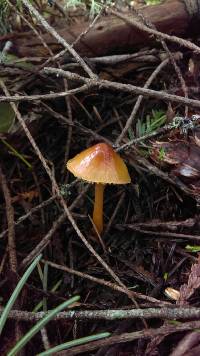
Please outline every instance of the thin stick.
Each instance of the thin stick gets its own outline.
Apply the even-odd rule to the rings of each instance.
[[[25,101],[46,100],[50,100],[64,97],[70,95],[75,95],[75,94],[87,91],[88,89],[96,87],[100,89],[107,89],[120,91],[138,95],[142,95],[145,97],[150,97],[162,100],[173,102],[190,106],[200,108],[200,101],[176,95],[169,94],[162,91],[157,91],[139,87],[129,84],[124,84],[115,82],[111,82],[107,80],[92,80],[88,78],[82,77],[74,73],[69,72],[58,69],[47,67],[49,68],[44,68],[45,72],[51,74],[57,74],[72,80],[82,81],[86,83],[80,87],[67,91],[55,93],[47,94],[32,95],[28,96],[29,95],[0,96],[0,102],[20,102]]]
[[[104,238],[107,235],[112,225],[116,215],[118,212],[123,202],[125,197],[125,193],[122,193],[113,212],[111,217],[110,218],[103,234]]]
[[[164,306],[169,305],[169,303],[164,301],[160,301],[152,297],[144,295],[141,293],[129,290],[128,289],[124,290],[125,289],[109,281],[107,281],[101,278],[97,278],[86,273],[81,272],[73,269],[66,266],[59,265],[53,262],[46,260],[45,259],[45,263],[46,263],[52,267],[82,278],[87,279],[93,282],[98,284],[103,285],[114,290],[115,291],[121,292],[129,296],[130,297],[134,297],[140,300],[147,301],[151,303],[156,303],[156,305],[159,305]]]
[[[2,170],[2,168],[0,165],[0,180],[6,204],[6,212],[8,227],[8,250],[10,266],[12,271],[16,272],[17,270],[17,260],[16,251],[15,238],[14,217],[14,211],[11,200],[10,192],[7,183],[6,178]]]
[[[104,10],[105,10],[103,7],[102,9],[99,13],[89,25],[87,29],[79,35],[76,39],[71,45],[71,47],[74,47],[79,41],[83,39],[83,38],[94,26],[98,20],[101,16]],[[66,54],[67,50],[66,48],[55,55],[54,56],[53,58],[50,58],[40,66],[40,70],[41,69],[48,64],[53,61],[55,62],[56,60],[60,58]]]
[[[25,258],[22,262],[20,266],[21,267],[19,268],[24,267],[30,263],[33,259],[45,249],[50,242],[57,229],[63,224],[66,219],[66,212],[63,213],[63,214],[59,216],[57,220],[55,221],[54,222],[51,228],[48,232],[37,245]],[[87,185],[73,202],[70,207],[69,206],[70,211],[76,206],[79,201],[87,191],[89,187],[89,185]]]
[[[124,333],[120,335],[115,335],[105,339],[106,340],[94,341],[93,343],[89,343],[85,345],[74,347],[66,352],[68,356],[80,355],[80,353],[84,352],[89,355],[89,351],[91,351],[101,347],[112,345],[119,343],[129,342],[134,340],[141,339],[146,339],[155,337],[160,336],[166,336],[172,333],[184,331],[189,330],[193,330],[198,329],[200,325],[199,321],[194,322],[186,323],[174,326],[168,325],[164,326],[160,328],[144,330],[134,332],[130,333]],[[65,352],[61,352],[60,351],[59,356],[65,356],[66,354]]]
[[[2,170],[1,164],[0,166],[0,180],[6,204],[6,212],[8,227],[8,251],[10,267],[12,271],[16,273],[17,271],[17,256],[16,252],[15,235],[14,214],[14,210],[12,204],[11,197],[6,178]],[[22,332],[21,334],[21,329],[20,325],[16,322],[15,329],[15,338],[16,340],[20,339]],[[16,302],[16,307],[19,307],[19,301]]]
[[[168,101],[175,102],[186,105],[200,108],[200,101],[192,99],[166,93],[162,91],[156,91],[144,88],[139,87],[129,84],[124,84],[116,82],[111,82],[107,80],[93,79],[87,78],[71,72],[62,70],[61,69],[45,67],[44,72],[48,74],[53,74],[73,80],[87,84],[87,89],[96,87],[100,89],[108,89],[131,93],[132,94],[140,94],[146,97],[151,97]],[[0,102],[8,100],[4,97],[0,97]],[[10,101],[18,101],[13,97],[9,97]],[[47,93],[44,99],[48,99]],[[60,97],[64,93],[59,93]],[[20,99],[20,97],[17,98]]]
[[[63,115],[55,111],[54,110],[44,103],[42,103],[42,104],[48,113],[49,112],[51,115],[59,120],[61,120],[68,125],[76,128],[83,132],[83,133],[91,135],[97,140],[105,142],[109,144],[110,145],[112,145],[112,142],[104,137],[93,131],[93,130],[86,127],[80,124],[80,122],[73,120],[73,122],[72,122],[67,118]]]
[[[136,231],[142,234],[153,235],[160,237],[166,237],[176,239],[182,239],[195,240],[200,241],[200,236],[198,235],[193,235],[187,234],[177,233],[162,231],[157,231],[147,230],[134,226],[134,224],[123,224],[125,225],[120,225],[125,229],[129,229],[135,231]]]
[[[167,40],[171,42],[177,43],[179,46],[183,46],[192,50],[196,52],[196,53],[200,53],[200,47],[196,45],[191,42],[176,36],[166,34],[159,31],[151,28],[138,21],[137,21],[132,18],[133,19],[128,18],[124,15],[114,10],[109,8],[109,12],[122,20],[130,25],[150,34],[150,35],[154,35],[159,38],[162,39]]]
[[[26,95],[18,96],[19,95],[9,96],[11,95],[5,96],[0,96],[0,102],[16,102],[27,101],[44,100],[48,100],[65,97],[65,96],[69,95],[73,95],[78,93],[87,91],[88,90],[88,86],[86,85],[84,85],[78,88],[72,89],[66,92],[62,92],[47,94],[42,95],[38,94],[30,96]]]
[[[22,216],[16,221],[14,221],[14,224],[15,226],[21,223],[29,217],[35,212],[39,210],[48,205],[56,199],[56,196],[53,196],[51,197],[45,201],[44,201],[40,204],[35,207],[32,208],[32,209]],[[0,233],[0,239],[5,236],[8,231],[8,229],[5,230]]]
[[[81,311],[71,310],[65,312],[61,312],[57,314],[53,320],[112,320],[133,319],[142,318],[149,319],[156,318],[170,320],[179,320],[196,319],[197,321],[200,317],[200,308],[191,307],[177,308],[166,308],[158,308],[136,309],[122,310],[118,309],[110,310],[85,310]],[[37,313],[22,311],[15,310],[11,310],[8,317],[9,318],[17,320],[32,321],[37,321],[42,319],[48,312],[37,312]],[[1,306],[0,313],[4,310]],[[200,322],[198,321],[198,325],[200,325]]]
[[[64,164],[63,165],[62,173],[64,176],[64,174],[66,167],[66,163],[69,157],[70,147],[70,145],[72,137],[72,130],[73,118],[71,104],[71,100],[70,96],[66,96],[68,97],[65,97],[66,107],[67,107],[68,119],[71,124],[68,128],[67,131],[67,136],[65,148]],[[64,78],[63,80],[65,89],[67,92],[68,88],[68,83],[66,79]],[[67,184],[68,178],[68,177],[67,175],[66,182]]]
[[[185,81],[183,77],[180,69],[177,64],[175,56],[172,54],[167,45],[164,39],[158,38],[159,39],[163,48],[165,50],[169,57],[177,75],[181,85],[185,97],[188,97],[188,89],[186,85]],[[155,25],[148,19],[139,11],[137,9],[133,8],[134,13],[137,15],[139,20],[142,19],[142,20],[144,24],[145,25],[151,29],[157,30]],[[188,108],[189,107],[185,106],[185,116],[189,115],[188,114]]]
[[[127,121],[121,133],[117,139],[115,144],[119,144],[125,135],[132,124],[135,118],[140,106],[143,99],[143,95],[139,95],[139,96],[135,104],[130,116]],[[152,73],[146,82],[144,86],[144,88],[148,89],[149,87],[160,72],[169,62],[171,60],[168,58],[158,65],[158,66]]]
[[[58,198],[55,194],[48,199],[44,201],[38,205],[34,207],[29,211],[18,219],[18,220],[13,223],[16,225],[17,225],[21,223],[28,218],[34,213],[39,210],[50,204],[57,198]],[[70,190],[72,187],[76,185],[79,180],[80,179],[76,179],[69,184],[67,184],[67,189],[65,190]],[[7,229],[0,234],[0,238],[2,238],[8,231]],[[71,206],[71,208],[74,203],[76,204],[78,200],[74,200],[74,201]]]

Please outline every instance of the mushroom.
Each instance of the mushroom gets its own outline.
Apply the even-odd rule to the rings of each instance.
[[[85,150],[78,154],[67,162],[67,169],[77,177],[82,179],[86,181],[95,183],[95,198],[93,214],[93,221],[96,227],[100,235],[103,228],[103,199],[105,184],[126,184],[132,182],[126,166],[124,162],[120,156],[112,149],[112,147],[105,143],[99,143]]]

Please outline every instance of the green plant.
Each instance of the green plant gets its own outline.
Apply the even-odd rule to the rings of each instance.
[[[151,115],[147,115],[144,122],[143,121],[139,119],[137,122],[136,127],[136,137],[140,137],[151,133],[161,127],[166,121],[166,115],[164,111],[160,110],[152,110],[152,114]]]
[[[64,302],[57,307],[52,310],[48,312],[48,314],[44,317],[31,328],[17,343],[12,349],[12,350],[9,351],[8,356],[14,356],[18,354],[21,350],[32,338],[35,334],[39,331],[52,319],[61,311],[65,309],[65,308],[78,301],[81,298],[78,296],[76,296]]]
[[[32,169],[32,166],[21,153],[20,153],[11,145],[5,140],[2,138],[0,138],[0,142],[2,142],[14,156],[18,158],[30,169]]]
[[[46,292],[47,286],[47,274],[48,270],[46,266],[44,269],[44,271],[42,271],[40,264],[37,265],[39,276],[43,285],[43,291],[44,289]],[[46,311],[46,298],[45,298],[39,302],[34,308],[32,311],[34,313],[38,311],[42,308],[43,308],[43,311]],[[60,286],[62,282],[62,279],[61,279],[57,281],[50,290],[52,292],[56,292]],[[44,287],[44,286],[46,286],[45,290]],[[44,265],[47,266],[47,264]]]
[[[68,307],[77,302],[81,298],[78,296],[76,296],[64,302],[55,308],[48,311],[44,317],[40,320],[23,336],[7,354],[9,356],[14,356],[19,354],[22,349],[34,336],[38,332],[52,319],[61,311]],[[2,312],[0,319],[0,336],[2,332],[10,311],[12,308],[18,296],[30,275],[36,266],[38,266],[38,271],[42,280],[44,291],[47,287],[48,267],[45,263],[43,274],[39,262],[42,256],[43,255],[39,255],[31,264],[22,277],[18,283],[16,287],[6,305]],[[110,333],[106,332],[105,332],[85,337],[67,342],[63,344],[58,345],[53,348],[43,352],[40,355],[44,356],[53,354],[55,352],[67,349],[73,346],[81,345],[82,344],[110,336]],[[43,307],[46,306],[46,298],[43,302]]]
[[[145,0],[146,5],[155,5],[161,3],[161,0]]]
[[[9,131],[12,127],[14,123],[15,119],[15,113],[10,104],[11,103],[2,103],[4,102],[0,103],[0,133],[5,133],[9,132]]]
[[[161,147],[159,151],[158,158],[160,161],[163,161],[165,156],[165,151],[164,147]]]
[[[193,253],[200,252],[200,246],[198,245],[194,245],[190,246],[192,245],[187,245],[185,248],[186,250]]]
[[[0,35],[3,35],[10,31],[10,25],[8,20],[9,12],[10,14],[9,7],[9,6],[6,0],[0,0]]]
[[[164,272],[163,278],[165,282],[166,282],[169,276],[167,272]]]
[[[102,1],[94,0],[64,0],[64,7],[67,8],[72,7],[76,8],[76,7],[81,5],[85,7],[85,9],[88,9],[90,14],[91,19],[92,18],[100,12],[103,6],[109,6],[112,2],[112,0],[100,0]]]
[[[0,320],[0,335],[1,335],[9,313],[17,298],[22,289],[30,275],[40,260],[42,256],[42,254],[35,258],[35,259],[24,274],[18,283],[16,287],[6,305],[1,315]]]
[[[110,333],[108,332],[103,332],[105,333],[100,333],[98,334],[85,337],[73,340],[56,346],[52,348],[37,355],[38,356],[48,356],[56,353],[60,351],[68,349],[74,346],[76,346],[88,343],[89,342],[98,340],[110,336]]]

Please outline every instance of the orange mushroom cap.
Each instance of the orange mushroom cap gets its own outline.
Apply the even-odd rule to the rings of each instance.
[[[108,144],[104,143],[99,143],[85,150],[78,154],[72,159],[67,162],[67,169],[77,177],[90,182],[106,184],[108,183],[119,184],[126,184],[132,182],[126,166],[122,159]]]

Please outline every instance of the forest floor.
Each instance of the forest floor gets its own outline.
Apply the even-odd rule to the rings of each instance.
[[[162,355],[181,356],[198,355],[200,351],[199,329],[200,325],[199,294],[200,282],[200,219],[200,125],[199,109],[200,105],[198,39],[185,37],[188,47],[172,41],[166,44],[164,38],[157,38],[156,42],[137,46],[133,49],[109,53],[103,56],[85,57],[58,35],[56,29],[62,27],[64,23],[77,25],[83,9],[69,12],[58,5],[48,6],[44,9],[39,1],[31,8],[28,0],[22,0],[22,9],[17,9],[10,3],[9,21],[13,21],[12,31],[1,35],[0,91],[0,217],[1,223],[0,242],[0,291],[1,312],[30,264],[41,254],[40,260],[23,287],[6,321],[0,340],[0,353],[5,356],[43,315],[38,313],[51,310],[70,298],[78,296],[70,306],[74,313],[59,314],[26,343],[23,350],[25,355],[35,355],[65,342],[75,340],[74,346],[67,351],[56,351],[60,355]],[[105,189],[104,200],[104,227],[101,237],[96,233],[92,221],[92,213],[94,197],[94,185],[74,177],[66,168],[67,161],[88,147],[103,142],[111,146],[126,162],[132,183],[124,185],[108,184]],[[109,16],[105,9],[91,20],[85,12],[89,26],[87,31],[91,31],[98,21]],[[101,334],[91,342],[86,339],[85,344],[78,346],[78,338]],[[151,30],[155,27],[140,16],[140,22]],[[44,33],[60,44],[57,48],[45,37]],[[113,16],[125,13],[113,7],[111,11]],[[40,48],[33,42],[40,41]],[[196,43],[196,52],[191,48]]]

